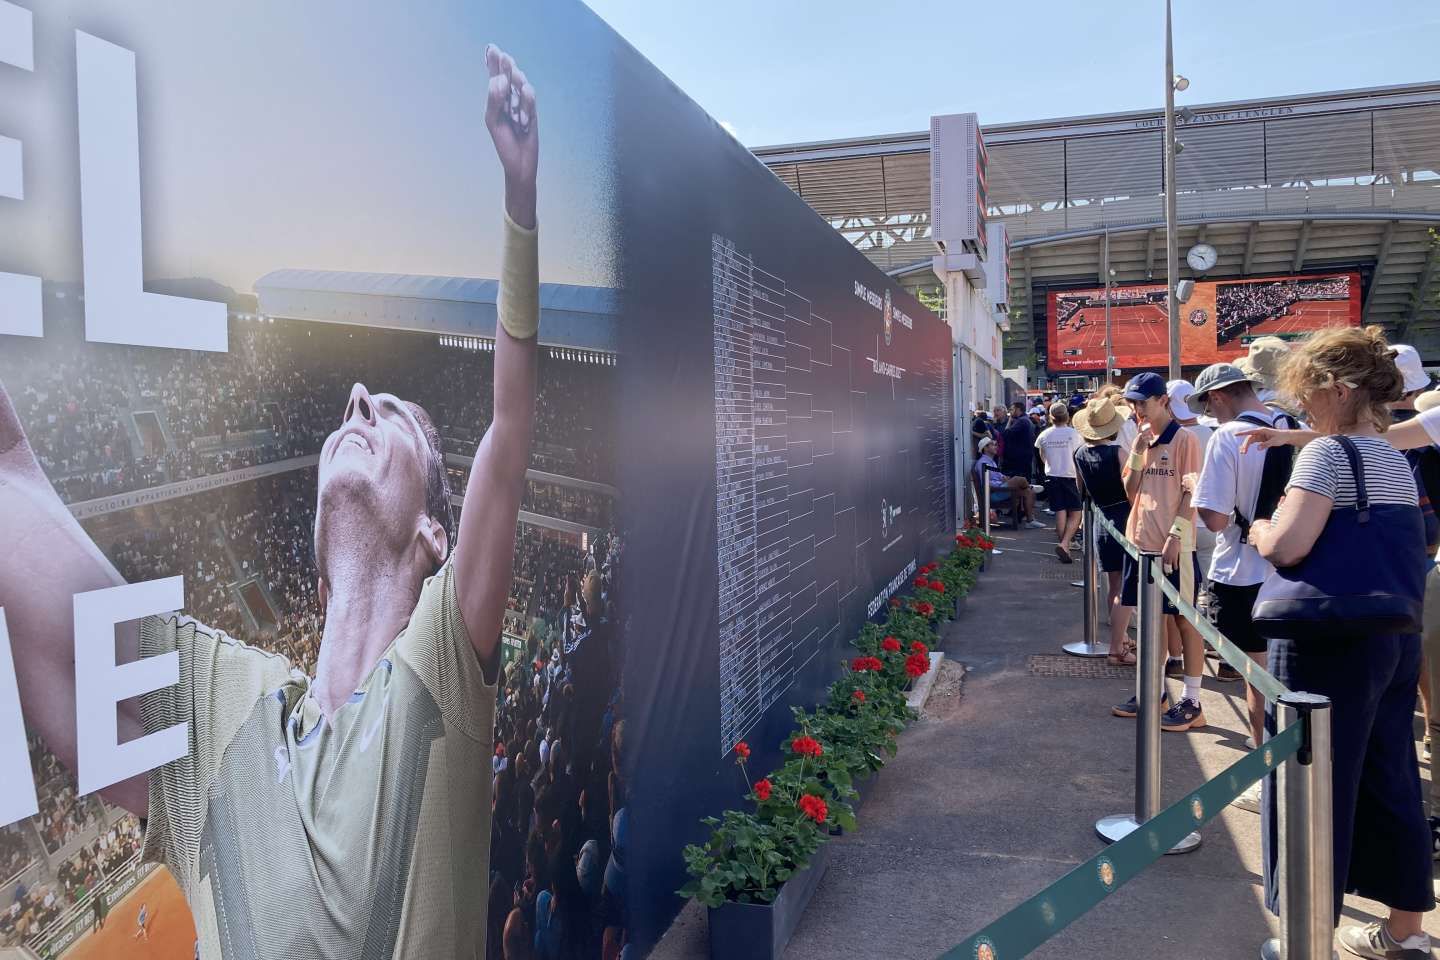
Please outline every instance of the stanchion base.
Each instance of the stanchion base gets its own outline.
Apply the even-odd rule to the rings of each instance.
[[[1064,645],[1061,650],[1070,655],[1083,658],[1097,658],[1109,656],[1110,646],[1108,641],[1091,644],[1087,644],[1082,641]]]
[[[1106,816],[1097,821],[1095,827],[1097,834],[1109,843],[1117,842],[1141,827],[1131,814]],[[1202,838],[1198,832],[1192,832],[1181,840],[1166,853],[1171,855],[1191,852],[1200,846]]]

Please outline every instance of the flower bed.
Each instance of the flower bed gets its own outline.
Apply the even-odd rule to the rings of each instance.
[[[827,700],[812,710],[792,707],[796,727],[781,745],[783,764],[763,777],[752,780],[748,764],[752,749],[744,741],[735,746],[735,761],[747,785],[747,807],[701,821],[712,830],[707,844],[686,846],[684,856],[691,879],[679,894],[697,899],[713,911],[727,904],[774,904],[788,881],[803,873],[810,889],[818,879],[806,870],[833,830],[855,831],[856,785],[877,773],[896,752],[896,735],[916,717],[906,704],[906,690],[929,670],[929,653],[940,620],[953,615],[956,602],[972,588],[992,543],[977,530],[967,530],[955,538],[955,549],[936,562],[920,567],[909,595],[891,599],[884,623],[867,623],[854,642],[858,655],[844,664],[842,675],[831,685]],[[789,934],[769,935],[766,939],[778,952]],[[798,919],[798,910],[788,904],[789,926]]]

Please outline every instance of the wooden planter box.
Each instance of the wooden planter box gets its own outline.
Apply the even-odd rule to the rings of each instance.
[[[712,960],[779,960],[828,866],[830,843],[826,841],[818,848],[807,868],[795,874],[783,886],[775,901],[770,904],[745,904],[730,902],[708,910],[709,952]]]

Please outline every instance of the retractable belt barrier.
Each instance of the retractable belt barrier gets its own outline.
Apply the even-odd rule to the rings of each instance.
[[[1091,593],[1099,577],[1088,568],[1095,558],[1098,533],[1102,530],[1139,563],[1139,662],[1137,666],[1136,813],[1102,818],[1095,828],[1111,845],[941,956],[941,960],[1013,960],[1027,955],[1163,856],[1195,849],[1201,841],[1197,830],[1253,785],[1274,772],[1279,816],[1279,885],[1283,937],[1263,944],[1261,957],[1291,960],[1330,960],[1333,940],[1330,733],[1329,701],[1323,697],[1290,691],[1215,628],[1164,576],[1160,557],[1140,551],[1096,508],[1089,506],[1086,536],[1086,645],[1093,648],[1098,605]],[[1276,707],[1279,732],[1176,803],[1160,810],[1160,722],[1166,653],[1161,594],[1197,628],[1204,641]]]

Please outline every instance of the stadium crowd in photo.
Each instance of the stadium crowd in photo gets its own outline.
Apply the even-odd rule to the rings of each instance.
[[[150,350],[85,342],[80,299],[74,288],[46,287],[46,338],[13,342],[0,357],[0,375],[51,483],[127,582],[184,576],[187,614],[247,643],[284,655],[299,670],[313,677],[324,623],[313,553],[317,453],[340,420],[353,381],[424,405],[441,433],[454,502],[460,511],[470,462],[492,416],[493,353],[433,335],[260,317],[231,308],[228,353]],[[614,956],[625,941],[624,867],[625,787],[620,771],[622,732],[614,581],[620,555],[610,438],[615,412],[615,366],[576,353],[541,349],[532,461],[515,545],[515,569],[504,622],[504,671],[495,727],[496,782],[491,850],[489,953],[498,958],[507,926],[545,932],[567,956]],[[95,898],[140,869],[140,822],[94,796],[77,798],[75,780],[35,736],[30,739],[41,814],[0,829],[0,885],[12,903],[0,916],[0,942],[37,948],[90,912]],[[195,493],[181,481],[213,480]],[[146,491],[143,504],[120,496]]]

